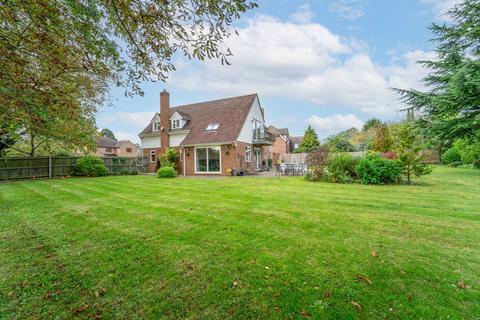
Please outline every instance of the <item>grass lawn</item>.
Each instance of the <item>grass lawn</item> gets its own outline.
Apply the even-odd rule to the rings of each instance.
[[[300,318],[478,319],[480,315],[480,171],[438,167],[417,186],[381,186],[341,185],[307,182],[298,177],[272,178],[179,179],[161,180],[153,176],[127,176],[85,179],[65,179],[29,181],[0,184],[0,319],[107,318],[269,319]]]

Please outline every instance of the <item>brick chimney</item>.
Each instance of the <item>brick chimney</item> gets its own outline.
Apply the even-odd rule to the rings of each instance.
[[[168,132],[170,128],[170,96],[168,92],[164,89],[160,94],[160,125],[161,129],[160,134],[161,148],[163,154],[169,146],[169,137]]]

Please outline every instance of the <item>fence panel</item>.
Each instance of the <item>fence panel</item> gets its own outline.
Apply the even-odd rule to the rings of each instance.
[[[284,154],[280,155],[280,160],[285,163],[289,163],[304,164],[306,159],[307,153],[296,153],[294,154]]]
[[[24,179],[63,176],[71,175],[74,164],[81,157],[61,157],[53,156],[51,157],[24,157],[0,158],[0,180],[5,180]],[[110,175],[128,174],[134,171],[141,173],[145,173],[147,169],[146,162],[147,158],[119,158],[115,157],[109,158],[101,158],[104,162],[108,170]]]

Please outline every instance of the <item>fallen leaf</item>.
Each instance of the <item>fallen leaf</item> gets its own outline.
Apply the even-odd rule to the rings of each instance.
[[[106,288],[102,287],[101,291],[102,295],[105,295],[107,291]]]
[[[463,282],[465,281],[459,281],[457,285],[459,287],[457,288],[466,289],[471,289],[471,286],[469,285],[467,285]]]
[[[59,263],[57,267],[60,269],[64,269],[65,265],[64,263],[60,263],[60,265]]]
[[[356,278],[358,280],[360,280],[366,282],[371,285],[372,283],[372,281],[367,277],[362,275],[358,275],[357,273]]]
[[[98,291],[95,291],[94,294],[97,299],[99,298],[99,294]]]
[[[85,303],[86,304],[84,304],[75,311],[78,313],[85,311],[88,307],[89,305]]]
[[[236,287],[239,283],[237,281],[233,281],[233,287]]]
[[[265,270],[269,270],[269,267],[267,266],[265,266]]]
[[[351,303],[358,311],[362,311],[360,310],[362,309],[360,304],[359,303],[355,301],[351,301]]]
[[[311,315],[308,311],[302,310],[301,313],[302,316],[307,318],[310,317],[311,317]]]
[[[373,257],[378,257],[378,253],[374,251],[371,253],[372,258]]]
[[[325,298],[331,298],[332,296],[332,292],[330,291],[325,291],[323,295],[324,295]]]

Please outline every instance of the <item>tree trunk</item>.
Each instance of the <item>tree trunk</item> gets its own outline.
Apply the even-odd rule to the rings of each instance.
[[[30,145],[31,149],[30,152],[30,156],[33,157],[35,156],[34,138],[34,136],[32,133],[30,136]]]

